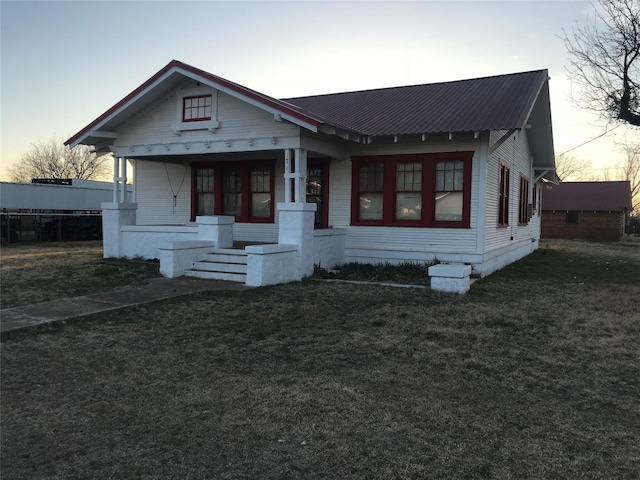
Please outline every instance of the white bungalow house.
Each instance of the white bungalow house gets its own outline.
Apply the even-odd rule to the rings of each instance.
[[[239,281],[251,285],[266,285],[302,279],[313,272],[314,263],[328,268],[343,262],[421,262],[439,265],[431,274],[448,282],[468,282],[469,272],[484,276],[536,250],[540,235],[540,217],[534,214],[541,202],[541,181],[556,181],[547,71],[542,70],[451,82],[361,91],[278,100],[178,61],[173,61],[67,141],[66,145],[92,145],[98,149],[109,147],[115,156],[113,202],[103,204],[104,257],[129,257],[160,258],[161,272],[168,277],[190,275]],[[132,199],[126,194],[127,164],[132,164],[134,184]]]

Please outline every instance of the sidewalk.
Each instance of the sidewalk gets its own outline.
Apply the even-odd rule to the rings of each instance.
[[[144,304],[198,292],[224,290],[243,290],[249,288],[243,284],[232,282],[181,277],[172,279],[166,278],[155,278],[147,285],[136,287],[130,287],[107,292],[46,302],[25,306],[9,308],[0,310],[0,333],[3,334],[46,324],[50,324],[101,312],[111,311],[131,306]]]

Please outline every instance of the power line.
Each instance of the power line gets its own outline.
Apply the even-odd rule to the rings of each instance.
[[[580,144],[558,155],[563,155],[572,151],[585,145],[606,135],[607,134],[612,132],[624,124],[619,124],[610,130],[607,130],[603,133]]]

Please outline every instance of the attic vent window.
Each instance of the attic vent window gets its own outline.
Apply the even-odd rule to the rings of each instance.
[[[200,96],[183,97],[183,122],[204,121],[211,120],[212,112],[212,95],[204,95]]]

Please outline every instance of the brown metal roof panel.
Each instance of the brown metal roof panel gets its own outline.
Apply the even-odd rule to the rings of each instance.
[[[409,86],[286,99],[287,101],[319,116],[329,123],[338,123],[352,129],[368,135],[383,135],[417,133],[492,130],[522,127],[526,121],[540,89],[547,76],[546,70],[442,83]]]
[[[577,211],[623,211],[631,208],[631,190],[629,181],[609,181],[607,182],[564,182],[545,190],[543,194],[542,210]]]

